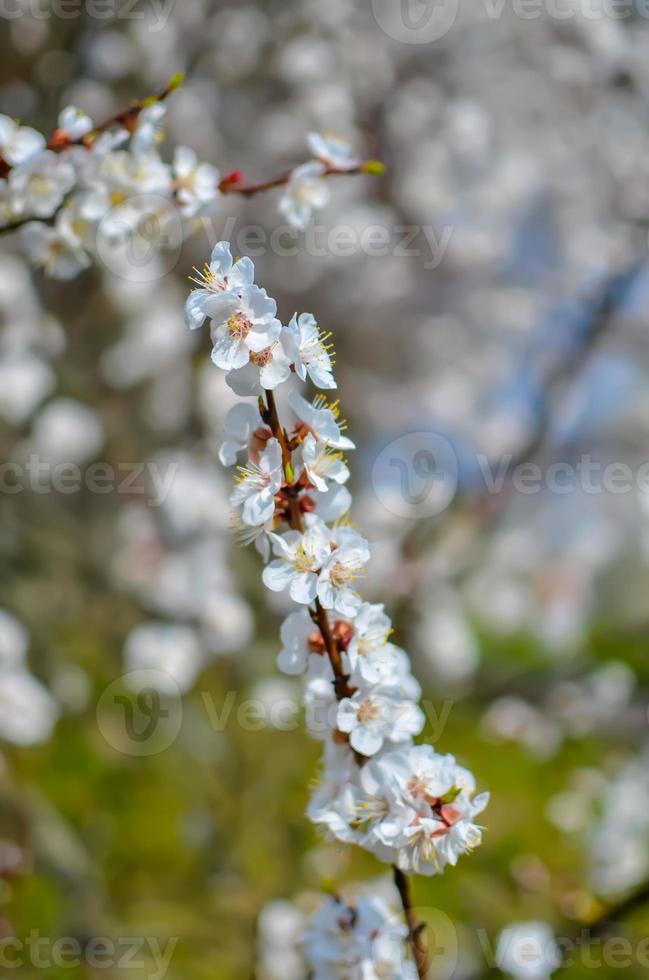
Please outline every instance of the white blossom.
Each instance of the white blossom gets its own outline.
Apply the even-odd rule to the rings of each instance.
[[[234,490],[231,495],[230,502],[235,507],[242,506],[242,517],[245,524],[256,526],[263,525],[272,518],[275,508],[275,496],[281,488],[283,476],[281,447],[275,438],[269,440],[265,449],[260,455],[257,463],[249,462],[246,467],[242,467]]]
[[[235,465],[238,453],[250,449],[253,438],[256,432],[263,428],[263,423],[257,406],[246,403],[240,403],[233,406],[228,412],[225,422],[225,438],[220,447],[218,453],[220,462],[225,466]]]
[[[378,683],[382,672],[378,668],[378,664],[388,659],[392,661],[392,645],[387,643],[391,630],[391,621],[385,613],[383,604],[372,604],[365,602],[359,608],[354,619],[354,632],[347,651],[351,669],[358,678],[369,683]]]
[[[298,429],[305,439],[309,431],[321,442],[338,449],[355,449],[355,444],[342,433],[347,423],[337,421],[340,414],[337,403],[329,404],[323,396],[319,395],[311,402],[302,397],[297,390],[292,390],[288,396],[288,403],[299,419]]]
[[[314,210],[323,208],[329,200],[329,190],[323,177],[326,170],[325,165],[318,161],[311,161],[296,168],[292,171],[283,194],[280,199],[278,206],[280,212],[291,225],[301,230],[306,229]]]
[[[348,980],[413,980],[416,976],[414,965],[406,961],[404,941],[407,935],[407,929],[397,916],[393,915],[380,898],[360,896],[351,903],[332,897],[326,898],[311,921],[303,937],[306,958],[310,966],[313,980],[331,980],[338,977]]]
[[[281,323],[276,317],[276,302],[267,295],[265,290],[256,286],[251,286],[241,293],[226,292],[213,296],[206,305],[207,314],[212,319],[211,334],[213,343],[212,360],[219,367],[227,371],[242,367],[249,362],[251,353],[258,354],[266,350],[278,340],[281,330]]]
[[[60,113],[58,119],[58,129],[66,134],[70,140],[76,140],[88,134],[93,128],[93,123],[91,118],[82,110],[74,106],[66,106]]]
[[[362,601],[354,586],[370,557],[369,543],[350,527],[340,527],[333,533],[336,546],[322,566],[318,584],[318,595],[324,609],[333,609],[345,616],[353,616],[359,609]]]
[[[176,197],[181,207],[181,213],[186,217],[191,217],[203,212],[208,205],[213,205],[220,194],[219,188],[220,176],[219,171],[213,165],[199,161],[194,150],[188,147],[178,146],[174,153],[172,168]]]
[[[302,460],[306,476],[315,489],[322,493],[328,492],[329,486],[328,481],[330,480],[337,484],[345,484],[349,478],[349,470],[340,451],[332,449],[326,445],[317,443],[313,435],[309,432],[302,448]]]
[[[292,599],[299,603],[308,604],[314,601],[318,592],[318,574],[330,550],[330,536],[326,527],[319,521],[314,521],[303,533],[293,530],[289,531],[282,535],[271,533],[273,551],[279,557],[266,566],[263,573],[263,581],[270,590],[278,592],[288,590]]]
[[[304,381],[308,376],[316,387],[323,389],[333,389],[337,387],[332,371],[333,366],[330,352],[331,346],[328,342],[330,335],[321,332],[312,313],[295,313],[289,322],[286,332],[292,358],[297,376]]]
[[[423,713],[414,702],[404,698],[400,689],[396,685],[384,684],[359,688],[352,697],[342,699],[338,707],[337,722],[339,730],[349,734],[351,747],[363,755],[370,756],[378,752],[386,740],[395,743],[405,741],[422,730],[425,720]]]
[[[312,132],[307,135],[308,146],[314,157],[329,166],[338,169],[352,169],[358,166],[360,162],[353,154],[350,143],[345,139],[334,134]]]
[[[38,132],[30,127],[20,125],[6,115],[0,115],[0,154],[7,164],[13,167],[21,164],[40,151],[45,148],[45,138]]]
[[[243,257],[234,262],[228,242],[221,241],[214,246],[209,262],[205,266],[202,272],[196,270],[196,277],[191,280],[199,286],[190,292],[185,305],[185,317],[188,325],[192,330],[200,327],[209,314],[208,305],[214,296],[227,292],[242,292],[254,283],[254,265],[248,257]]]
[[[76,277],[80,271],[90,265],[90,259],[80,242],[72,236],[62,219],[63,211],[57,219],[55,228],[35,222],[27,224],[22,230],[21,239],[26,253],[33,265],[44,270],[48,275],[61,280],[68,280]]]
[[[242,367],[230,371],[226,378],[227,385],[240,397],[257,396],[264,390],[274,390],[277,386],[286,381],[290,374],[291,361],[287,355],[281,337],[265,348],[257,352],[251,350],[249,354],[249,362]]]
[[[71,163],[62,155],[46,150],[31,158],[21,166],[11,171],[9,178],[9,187],[14,199],[15,208],[19,213],[44,218],[49,217],[61,203],[75,181],[75,170]]]
[[[293,675],[302,673],[307,669],[310,651],[310,642],[315,630],[314,624],[307,610],[301,609],[296,612],[290,613],[283,622],[280,631],[282,648],[277,658],[277,666],[282,672]]]

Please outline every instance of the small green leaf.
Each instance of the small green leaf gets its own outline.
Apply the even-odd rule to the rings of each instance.
[[[460,795],[461,791],[461,787],[453,786],[444,795],[440,797],[440,801],[444,804],[449,804],[454,802],[456,798]]]

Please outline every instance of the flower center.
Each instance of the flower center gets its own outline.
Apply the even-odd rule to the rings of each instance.
[[[361,703],[358,713],[358,719],[362,724],[366,724],[376,720],[379,716],[380,709],[378,704],[374,701],[369,699]]]
[[[250,359],[253,363],[261,368],[269,364],[272,360],[273,355],[271,346],[259,352],[250,352]]]
[[[427,784],[421,777],[414,776],[408,781],[407,786],[408,792],[415,798],[425,798],[427,794]]]
[[[293,561],[293,564],[297,572],[303,573],[312,571],[314,566],[314,558],[306,552],[303,546],[300,545],[296,550]]]
[[[332,565],[329,575],[330,583],[336,588],[342,588],[351,583],[354,579],[354,575],[352,569],[348,566],[340,562],[337,562]]]
[[[252,328],[250,321],[246,318],[244,314],[239,312],[231,316],[227,321],[228,332],[231,337],[237,340],[244,340]]]

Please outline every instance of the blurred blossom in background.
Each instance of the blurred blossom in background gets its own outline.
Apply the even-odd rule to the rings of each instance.
[[[334,132],[349,140],[356,158],[384,160],[386,175],[331,180],[324,193],[310,170],[299,187],[247,199],[224,194],[213,213],[161,224],[128,255],[113,247],[119,230],[103,221],[93,263],[79,245],[73,279],[50,278],[34,267],[52,259],[47,235],[23,246],[18,232],[2,235],[0,257],[0,740],[0,937],[70,937],[83,948],[92,937],[109,937],[115,948],[105,974],[192,980],[306,978],[300,941],[324,880],[365,881],[369,896],[389,897],[369,858],[323,841],[302,819],[317,750],[300,725],[288,731],[271,709],[296,695],[274,668],[285,598],[261,593],[255,550],[241,549],[230,525],[229,484],[216,460],[233,394],[182,317],[190,277],[218,240],[251,257],[285,324],[296,310],[311,309],[335,341],[340,395],[357,453],[354,518],[377,546],[364,591],[368,601],[385,601],[422,686],[429,719],[422,735],[475,771],[491,794],[485,843],[457,875],[417,881],[416,898],[424,920],[443,909],[459,951],[450,977],[549,977],[558,966],[557,944],[649,880],[649,603],[649,20],[645,4],[443,2],[418,26],[385,2],[289,0],[248,3],[202,0],[45,6],[23,1],[2,7],[0,112],[50,134],[63,106],[75,105],[97,120],[164,87],[171,73],[185,71],[187,80],[166,101],[164,162],[184,145],[223,176],[238,170],[253,183],[309,160],[308,132]],[[618,927],[630,948],[627,976],[646,976],[638,944],[649,927],[649,901]],[[75,965],[50,963],[48,977],[96,976],[83,955]],[[30,980],[44,973],[25,946],[21,971]],[[564,976],[590,976],[583,957],[574,956]],[[130,963],[118,941],[143,936]],[[310,225],[298,230],[305,198],[316,208]],[[204,169],[194,184],[197,196],[217,178]],[[262,730],[241,705],[255,701]],[[160,722],[160,742],[145,744]]]

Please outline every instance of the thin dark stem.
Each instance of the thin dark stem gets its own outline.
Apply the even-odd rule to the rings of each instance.
[[[122,108],[96,126],[87,134],[72,140],[66,138],[59,130],[55,130],[48,142],[47,148],[55,152],[60,152],[72,146],[91,146],[97,135],[115,126],[132,124],[143,110],[149,106],[163,101],[174,91],[178,88],[182,80],[182,74],[171,79],[159,93],[149,98],[133,100],[128,106]]]
[[[427,980],[427,954],[422,942],[423,925],[417,922],[412,905],[409,881],[405,874],[395,866],[393,869],[395,885],[400,897],[409,933],[409,941],[420,980]]]
[[[302,532],[304,527],[298,499],[298,488],[296,484],[292,464],[292,454],[287,441],[286,434],[280,422],[274,395],[271,390],[266,390],[267,411],[265,420],[281,447],[286,488],[289,505],[289,523],[293,529]],[[338,700],[349,695],[348,679],[344,671],[341,655],[331,629],[327,613],[318,599],[315,600],[315,610],[312,614],[314,621],[319,627],[334,675],[334,686]]]
[[[247,185],[227,180],[222,181],[220,187],[221,193],[238,194],[247,197],[251,197],[262,192],[286,185],[290,178],[292,171],[290,170],[264,181]],[[366,172],[364,163],[352,168],[342,169],[327,165],[321,177],[347,176]]]

